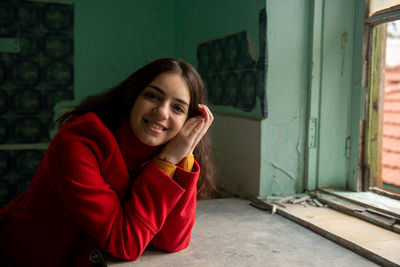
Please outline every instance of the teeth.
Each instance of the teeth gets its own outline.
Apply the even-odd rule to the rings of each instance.
[[[148,124],[152,127],[159,130],[163,130],[164,128],[160,126],[149,121]]]

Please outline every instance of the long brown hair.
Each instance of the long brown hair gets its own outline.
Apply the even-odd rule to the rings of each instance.
[[[60,126],[72,119],[82,115],[88,112],[94,112],[110,130],[115,135],[122,117],[129,118],[130,111],[136,99],[143,89],[159,75],[163,73],[175,73],[181,75],[184,79],[189,87],[191,99],[189,109],[189,118],[198,115],[198,104],[203,104],[207,105],[207,97],[203,82],[195,68],[188,63],[181,59],[164,58],[151,62],[130,75],[127,79],[117,86],[103,93],[85,98],[80,104],[71,110],[61,115],[56,121]],[[199,180],[197,186],[197,195],[198,199],[206,199],[211,197],[215,190],[214,177],[214,167],[212,155],[212,148],[210,134],[206,133],[197,146],[194,151],[194,156],[200,166],[201,170]]]

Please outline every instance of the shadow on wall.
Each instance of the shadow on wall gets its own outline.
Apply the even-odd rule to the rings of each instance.
[[[53,117],[53,107],[58,101],[73,99],[73,4],[54,4],[35,2],[13,1],[1,1],[0,6],[0,38],[16,38],[20,44],[20,51],[16,53],[0,51],[0,192],[0,207],[5,205],[18,194],[26,190],[30,185],[36,169],[44,154],[46,145],[41,146],[41,149],[29,149],[28,143],[49,143],[49,132]]]

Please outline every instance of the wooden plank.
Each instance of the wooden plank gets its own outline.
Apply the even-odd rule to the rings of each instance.
[[[323,207],[323,205],[319,200],[315,199],[313,199],[313,202],[319,207]]]
[[[383,80],[384,74],[382,70],[384,66],[384,49],[383,42],[386,38],[386,26],[383,24],[372,28],[370,32],[370,37],[371,51],[369,61],[370,61],[368,75],[369,79],[368,84],[368,88],[366,98],[367,99],[366,114],[365,142],[365,147],[364,151],[366,174],[363,182],[365,191],[372,186],[382,187],[380,176],[380,152],[381,138],[379,138],[382,116],[381,116],[383,104],[380,101],[380,96],[382,93]]]
[[[371,191],[378,194],[394,199],[400,200],[400,195],[398,194],[397,194],[390,192],[381,189],[376,187],[374,187],[370,188]]]
[[[376,24],[380,24],[386,22],[388,22],[399,19],[400,17],[400,6],[398,5],[385,9],[381,10],[373,14],[368,18],[364,21],[368,24],[372,24],[372,25]]]
[[[377,139],[376,150],[377,148],[376,155],[376,178],[375,183],[378,187],[382,188],[382,154],[383,132],[384,106],[385,77],[384,72],[385,74],[386,63],[385,65],[386,47],[382,44],[386,44],[387,32],[387,26],[382,26],[382,32],[380,37],[380,41],[382,45],[380,52],[380,57],[381,61],[379,65],[379,69],[380,77],[379,86],[377,89],[378,91],[376,95],[377,99],[374,99],[374,101],[378,106],[376,111],[377,113],[376,118],[377,116]]]
[[[311,198],[310,197],[310,196],[307,195],[300,198],[296,199],[295,199],[289,202],[295,204],[303,202]]]
[[[334,209],[359,218],[367,221],[379,226],[397,233],[400,233],[400,219],[397,218],[378,211],[361,206],[354,203],[333,195],[321,193],[319,192],[317,195],[318,199],[323,203],[328,205]]]
[[[344,191],[333,189],[321,189],[321,191],[347,200],[362,206],[371,208],[383,212],[400,219],[400,201],[393,199],[387,197],[382,195],[376,194],[372,192],[354,192]]]
[[[359,219],[334,210],[329,208],[309,206],[305,207],[297,204],[286,204],[286,208],[278,207],[276,213],[301,225],[354,252],[376,263],[381,266],[399,266],[400,262],[400,255],[397,248],[400,247],[400,235],[384,229]],[[271,204],[265,203],[268,207],[268,204],[272,210]]]

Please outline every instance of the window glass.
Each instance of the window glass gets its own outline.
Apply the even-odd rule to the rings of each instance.
[[[400,20],[387,23],[386,28],[386,54],[385,58],[386,62],[384,69],[385,75],[384,74],[383,98],[384,100],[382,137],[382,171],[381,175],[382,179],[382,187],[385,189],[392,189],[400,188]]]

